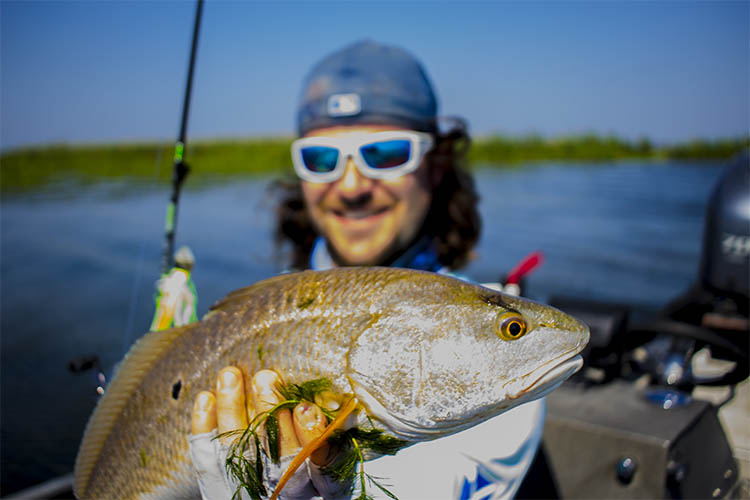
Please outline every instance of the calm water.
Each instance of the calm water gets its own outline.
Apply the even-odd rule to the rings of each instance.
[[[122,357],[129,343],[148,328],[153,310],[152,296],[160,260],[164,206],[168,195],[165,189],[135,188],[124,182],[83,187],[63,184],[24,196],[5,196],[0,205],[1,238],[0,329],[2,336],[1,420],[2,490],[3,494],[70,471],[85,422],[96,400],[92,373],[76,374],[67,371],[67,361],[80,355],[97,354],[107,370]],[[525,255],[536,250],[544,251],[545,263],[528,279],[528,295],[538,299],[562,295],[633,304],[638,309],[654,311],[687,288],[696,276],[705,205],[722,165],[620,163],[596,165],[543,164],[509,171],[483,170],[477,174],[485,230],[475,259],[465,273],[481,282],[495,280]],[[194,278],[199,294],[199,313],[229,291],[274,274],[277,270],[270,238],[273,205],[265,192],[267,181],[255,179],[197,190],[186,189],[181,200],[177,244],[189,243],[197,258]]]

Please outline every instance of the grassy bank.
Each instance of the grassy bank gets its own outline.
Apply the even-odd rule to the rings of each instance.
[[[73,180],[84,184],[104,180],[126,179],[134,182],[155,183],[167,183],[171,179],[174,149],[171,143],[78,146],[54,146],[13,151],[0,156],[0,182],[3,191],[25,190],[56,181]],[[191,168],[190,183],[196,184],[212,178],[242,175],[264,174],[289,167],[289,146],[292,140],[275,138],[241,141],[226,141],[196,142],[188,145],[185,157]]]
[[[72,180],[83,183],[122,179],[148,183],[158,182],[167,183],[171,177],[173,144],[159,144],[127,144],[84,146],[56,146],[11,151],[0,156],[0,184],[4,192],[27,190],[62,180]],[[538,161],[608,161],[626,159],[650,159],[715,160],[728,159],[743,148],[750,147],[750,138],[713,141],[696,141],[664,147],[655,147],[647,139],[631,143],[617,138],[588,135],[578,137],[547,139],[537,136],[517,138],[494,136],[474,140],[468,159],[471,165],[490,164],[500,167]],[[264,138],[264,139],[201,141],[189,143],[185,160],[192,167],[189,185],[199,185],[212,179],[261,174],[291,172],[289,153],[290,138]]]
[[[490,163],[509,164],[525,162],[557,160],[562,161],[609,161],[626,159],[675,160],[679,159],[700,161],[729,159],[739,151],[750,146],[750,137],[739,139],[729,139],[713,141],[697,140],[675,145],[656,147],[647,138],[632,143],[612,136],[604,137],[592,135],[547,139],[534,135],[520,138],[496,136],[482,139],[474,142],[469,157],[472,163]]]

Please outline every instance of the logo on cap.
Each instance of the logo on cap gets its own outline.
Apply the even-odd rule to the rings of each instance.
[[[329,116],[349,116],[358,114],[361,110],[361,100],[359,95],[355,93],[350,93],[346,94],[336,94],[332,95],[328,98],[327,111]]]

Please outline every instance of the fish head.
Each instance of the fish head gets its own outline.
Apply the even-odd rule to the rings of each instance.
[[[438,280],[422,287],[421,294],[414,289],[379,313],[376,320],[359,336],[349,355],[349,378],[355,394],[365,407],[370,418],[377,420],[399,438],[408,441],[420,441],[434,439],[464,430],[523,403],[544,396],[582,367],[581,352],[589,341],[589,331],[586,325],[552,307],[478,286]]]

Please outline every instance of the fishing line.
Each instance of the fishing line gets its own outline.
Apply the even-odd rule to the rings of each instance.
[[[145,260],[147,237],[145,231],[140,240],[140,246],[136,263],[133,283],[131,287],[127,319],[123,337],[124,343],[122,350],[123,354],[127,352],[133,341],[133,335],[139,290],[142,280],[143,264]],[[94,377],[95,391],[100,395],[104,394],[107,383],[107,378],[104,367],[100,363],[99,355],[83,356],[71,359],[68,363],[68,369],[74,373],[85,372],[93,368],[95,370]],[[157,186],[164,145],[157,147],[156,154],[156,159],[153,177],[150,185]],[[109,372],[109,380],[113,377],[121,361],[116,361]]]
[[[144,228],[140,244],[133,283],[131,290],[129,311],[126,324],[125,335],[125,343],[123,353],[126,353],[133,341],[133,335],[138,297],[138,291],[141,285],[142,279],[142,273],[146,256],[147,239],[148,237]],[[164,147],[163,145],[157,149],[156,158],[156,163],[153,176],[152,185],[156,186],[158,182]]]

